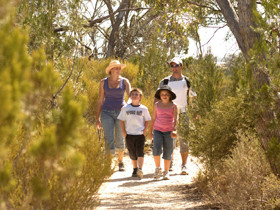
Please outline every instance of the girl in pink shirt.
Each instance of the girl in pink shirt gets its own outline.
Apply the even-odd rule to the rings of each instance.
[[[153,113],[151,124],[150,134],[153,139],[153,154],[156,167],[154,175],[154,179],[160,179],[161,176],[160,157],[163,152],[164,166],[163,179],[168,180],[169,178],[169,170],[170,162],[173,150],[173,140],[176,136],[175,132],[176,128],[177,114],[177,106],[172,102],[176,97],[175,93],[173,93],[170,87],[165,85],[158,89],[155,94],[155,98],[161,100],[154,104],[154,108]]]

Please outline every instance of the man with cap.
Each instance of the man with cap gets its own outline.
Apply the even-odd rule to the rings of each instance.
[[[178,108],[179,117],[179,121],[185,119],[183,120],[187,120],[185,115],[186,111],[186,106],[188,106],[189,101],[191,98],[197,96],[195,92],[191,90],[190,85],[189,79],[187,77],[182,74],[183,64],[182,60],[178,57],[174,57],[169,63],[170,67],[171,67],[172,75],[171,75],[167,77],[160,81],[159,88],[163,86],[163,85],[167,85],[171,87],[172,91],[176,94],[177,97],[174,101]],[[183,175],[187,175],[187,169],[186,167],[188,155],[188,143],[182,139],[178,134],[177,136],[178,141],[179,139],[180,145],[180,151],[182,163],[181,170],[181,174]],[[172,171],[173,161],[173,155],[172,157],[172,161],[170,162],[170,166],[169,170]]]

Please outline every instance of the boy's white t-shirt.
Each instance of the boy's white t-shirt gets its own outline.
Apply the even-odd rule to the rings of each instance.
[[[151,120],[151,116],[150,115],[147,107],[141,104],[138,106],[134,106],[131,104],[126,104],[128,105],[123,106],[120,113],[118,117],[118,119],[124,121],[125,123],[125,129],[128,135],[142,135],[145,125],[145,121],[149,121]]]

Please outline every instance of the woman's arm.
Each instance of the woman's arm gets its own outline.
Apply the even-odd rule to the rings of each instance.
[[[131,90],[131,85],[128,79],[126,78],[124,78],[125,86],[125,90],[127,94],[128,98],[129,96],[129,94]]]
[[[154,103],[153,110],[153,111],[150,127],[150,138],[153,139],[153,131],[154,123],[156,119],[157,114],[156,116],[157,103]]]
[[[104,80],[105,79],[101,80],[99,88],[99,96],[97,106],[96,122],[97,129],[101,129],[101,123],[100,119],[101,111],[104,100],[105,95],[104,94]]]

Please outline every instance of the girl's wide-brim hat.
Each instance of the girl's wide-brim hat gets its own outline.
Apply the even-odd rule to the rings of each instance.
[[[115,67],[121,67],[121,69],[125,68],[126,66],[126,64],[121,64],[118,60],[115,60],[111,61],[108,67],[107,66],[105,70],[106,74],[110,74],[110,70]]]
[[[167,85],[164,85],[158,89],[155,94],[155,98],[160,99],[160,94],[161,90],[165,90],[169,91],[170,95],[171,93],[171,98],[172,100],[176,99],[176,94],[172,91],[171,87]]]

